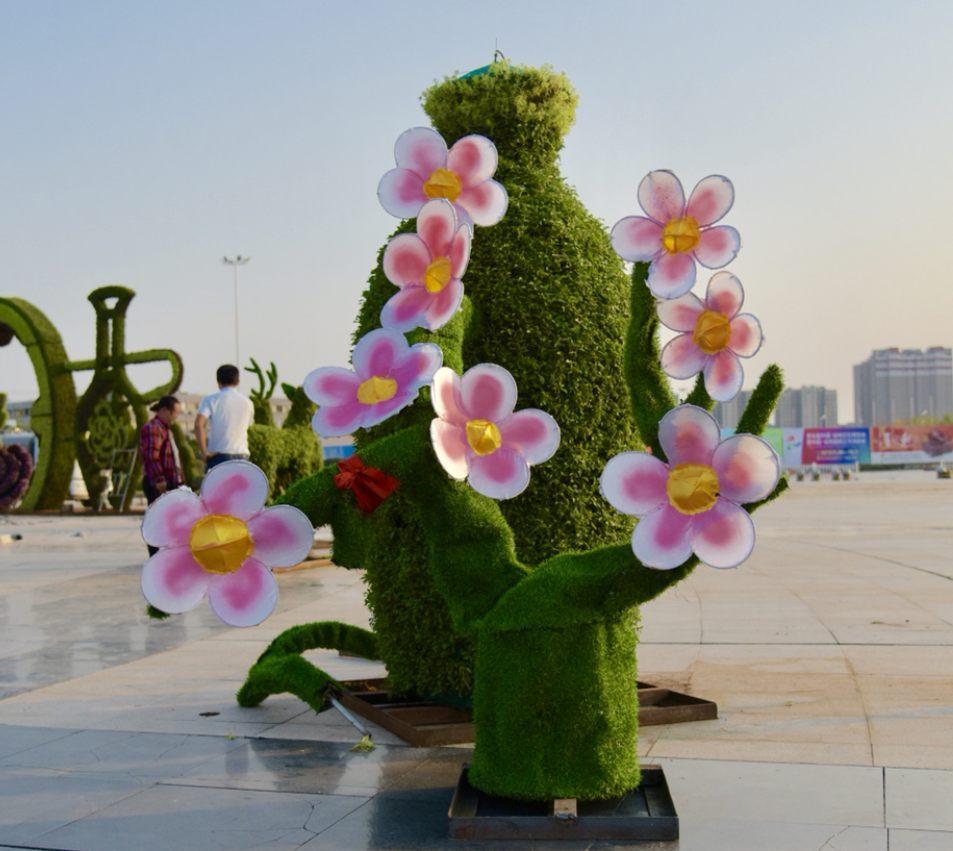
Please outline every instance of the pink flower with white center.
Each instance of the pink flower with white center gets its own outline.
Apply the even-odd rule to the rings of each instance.
[[[467,226],[458,224],[453,205],[444,198],[436,198],[427,202],[417,215],[417,234],[399,234],[390,240],[383,254],[383,271],[388,279],[401,289],[385,305],[381,313],[381,325],[405,333],[419,326],[433,332],[443,326],[459,309],[464,291],[461,279],[469,260],[471,233]]]
[[[738,358],[749,358],[759,350],[762,342],[761,325],[753,315],[740,313],[744,298],[743,286],[735,276],[726,272],[719,272],[710,279],[704,302],[691,292],[674,299],[660,301],[657,305],[658,319],[670,329],[681,332],[664,347],[661,354],[661,366],[667,374],[676,379],[687,379],[703,371],[706,389],[712,399],[723,403],[735,397],[742,387],[744,372]]]
[[[623,259],[636,262],[652,262],[646,284],[657,298],[675,298],[690,291],[696,280],[695,262],[709,269],[721,268],[733,260],[740,248],[740,236],[734,228],[727,226],[711,227],[726,215],[733,205],[734,191],[731,181],[720,175],[710,175],[697,184],[687,204],[681,183],[671,171],[660,170],[649,173],[641,182],[638,192],[639,203],[648,217],[631,216],[621,219],[612,229],[610,237],[614,249]]]
[[[147,544],[160,549],[144,565],[141,577],[141,590],[149,604],[172,615],[190,610],[207,596],[211,610],[226,624],[245,627],[259,624],[272,613],[277,600],[277,584],[270,568],[295,566],[306,558],[313,544],[313,527],[304,512],[285,504],[263,509],[268,493],[268,479],[256,466],[246,461],[234,460],[215,466],[204,478],[199,496],[184,488],[163,494],[147,511],[142,522],[142,535]]]
[[[550,415],[535,409],[514,410],[517,398],[517,387],[512,375],[502,367],[492,364],[479,364],[467,371],[462,378],[449,368],[441,368],[433,378],[433,404],[438,417],[431,423],[431,438],[440,463],[451,477],[461,481],[468,478],[469,484],[480,494],[499,500],[515,497],[527,487],[530,476],[529,465],[543,463],[554,454],[560,443],[560,428]]]
[[[721,442],[719,425],[707,411],[689,404],[671,409],[660,422],[659,439],[669,463],[642,452],[625,452],[608,461],[599,483],[603,495],[618,511],[641,518],[632,535],[632,548],[637,558],[648,567],[670,570],[684,563],[694,552],[702,562],[717,568],[736,567],[750,555],[755,541],[754,524],[742,505],[764,499],[775,489],[780,471],[778,456],[766,441],[748,434],[733,435]]]
[[[461,224],[487,226],[498,223],[506,211],[508,200],[506,191],[500,183],[492,179],[498,164],[498,155],[494,144],[484,136],[474,134],[461,138],[448,150],[441,135],[430,127],[416,127],[406,131],[398,138],[395,148],[396,169],[387,172],[379,182],[378,195],[385,210],[396,217],[405,219],[415,217],[426,202],[433,198],[445,198],[453,204]]]
[[[436,344],[420,343],[410,346],[402,334],[394,330],[382,328],[368,333],[357,342],[352,354],[352,369],[340,367],[322,367],[311,372],[304,380],[303,387],[307,396],[320,407],[312,419],[312,428],[322,437],[344,436],[360,427],[371,428],[413,402],[422,386],[429,384],[442,363],[442,351]]]

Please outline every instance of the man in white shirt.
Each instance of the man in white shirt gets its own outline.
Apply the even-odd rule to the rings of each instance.
[[[247,438],[247,430],[254,420],[254,408],[250,399],[238,392],[240,373],[237,367],[227,364],[217,369],[218,392],[204,398],[200,404],[194,425],[194,431],[202,459],[206,464],[206,472],[219,464],[232,459],[248,459],[249,453]],[[208,422],[208,436],[205,428]]]

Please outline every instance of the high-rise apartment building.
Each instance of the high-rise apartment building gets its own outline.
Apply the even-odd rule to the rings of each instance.
[[[740,418],[746,407],[751,395],[751,391],[742,390],[732,399],[727,402],[718,402],[714,407],[712,413],[721,428],[728,429],[732,429],[736,427]]]
[[[837,391],[819,386],[805,386],[798,389],[786,388],[779,399],[775,414],[774,425],[781,427],[833,427],[838,425],[838,412]]]
[[[953,414],[953,348],[932,347],[925,350],[892,348],[874,351],[868,360],[853,367],[855,420],[857,424],[867,426],[886,425],[919,417],[939,418]]]

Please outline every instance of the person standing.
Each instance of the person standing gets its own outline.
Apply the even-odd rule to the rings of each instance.
[[[162,495],[181,486],[184,482],[174,445],[174,440],[171,430],[171,424],[176,420],[181,407],[179,401],[173,396],[163,396],[150,410],[155,413],[154,417],[141,428],[139,439],[139,449],[143,464],[143,491],[150,506]],[[149,556],[156,554],[159,549],[149,545]]]
[[[233,459],[249,459],[247,430],[254,420],[254,409],[252,401],[238,391],[240,373],[236,366],[227,364],[219,367],[217,373],[218,392],[205,397],[200,404],[194,425],[194,431],[202,459],[206,464],[206,473],[218,464]]]

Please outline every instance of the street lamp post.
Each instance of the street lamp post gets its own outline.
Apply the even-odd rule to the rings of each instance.
[[[233,267],[234,294],[235,314],[235,342],[236,354],[235,367],[241,368],[239,337],[239,318],[238,295],[238,286],[237,269],[239,265],[246,265],[249,261],[251,257],[243,257],[239,255],[232,259],[223,256],[223,263]]]

